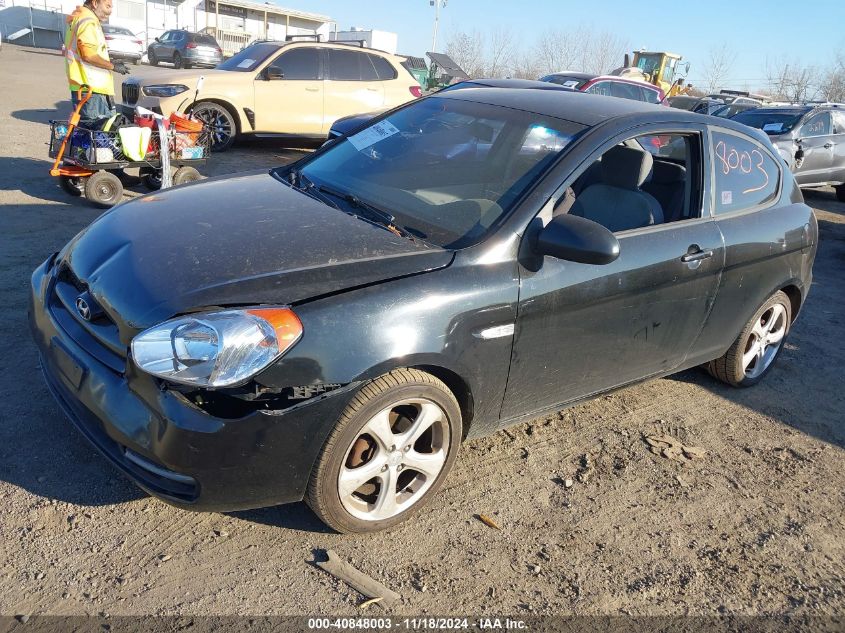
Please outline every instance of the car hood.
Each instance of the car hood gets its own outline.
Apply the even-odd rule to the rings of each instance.
[[[250,80],[246,73],[212,69],[181,71],[164,79],[161,75],[151,76],[130,76],[125,79],[123,83],[132,83],[142,85],[180,84],[188,86],[192,100],[197,83],[202,76],[203,86],[199,94],[201,96],[206,93],[224,83],[229,86],[233,78],[242,78],[246,81]]]
[[[174,316],[211,307],[267,304],[286,305],[301,303],[315,297],[448,266],[454,257],[451,251],[408,239],[319,202],[280,182],[267,171],[208,180],[141,197],[106,212],[72,240],[60,254],[61,264],[72,272],[78,287],[84,287],[117,325],[124,344],[138,331]]]

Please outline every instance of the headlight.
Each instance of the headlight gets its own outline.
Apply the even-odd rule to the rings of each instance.
[[[148,373],[172,382],[209,388],[231,387],[245,383],[280,357],[298,341],[302,334],[302,326],[297,316],[288,308],[258,308],[242,310],[230,310],[192,315],[170,320],[146,330],[134,338],[131,345],[132,358],[139,368]]]
[[[188,87],[184,85],[174,84],[165,84],[161,85],[151,85],[143,86],[142,89],[145,95],[155,97],[171,97],[182,93],[188,90]]]

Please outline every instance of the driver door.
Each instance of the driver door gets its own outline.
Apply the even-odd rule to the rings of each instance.
[[[642,129],[651,139],[669,137],[683,140],[687,149],[683,159],[659,157],[662,162],[683,167],[688,181],[676,183],[683,188],[688,184],[691,190],[679,219],[616,232],[621,254],[614,262],[604,265],[576,263],[547,256],[537,266],[519,265],[520,293],[510,372],[502,409],[503,420],[570,402],[678,367],[685,359],[703,327],[716,294],[725,255],[721,234],[710,214],[707,177],[709,166],[705,129],[687,125],[679,129]],[[579,177],[605,152],[628,138],[618,138],[593,155],[593,160],[585,164]],[[572,187],[581,198],[591,186],[580,189],[577,180],[562,178],[560,191]],[[652,153],[659,152],[655,145],[641,139],[639,145]]]
[[[799,145],[804,153],[803,161],[794,173],[798,185],[807,185],[829,181],[832,176],[834,157],[834,144],[832,132],[831,112],[820,112],[805,120],[798,133]]]
[[[320,50],[314,47],[297,47],[281,53],[254,80],[256,133],[263,133],[311,136],[318,137],[322,132],[324,113],[324,84],[321,71]]]

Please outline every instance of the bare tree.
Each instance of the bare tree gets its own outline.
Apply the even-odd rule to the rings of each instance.
[[[534,47],[534,53],[540,74],[548,74],[565,70],[572,70],[576,68],[577,42],[575,35],[569,31],[558,31],[548,30],[541,33]]]
[[[452,33],[446,45],[446,53],[471,77],[479,77],[484,75],[483,57],[484,51],[483,38],[477,30],[470,33],[460,31]]]
[[[485,64],[486,76],[492,78],[504,77],[510,74],[515,50],[513,32],[509,29],[500,27],[493,30],[489,38],[489,52]]]
[[[536,55],[532,51],[516,54],[512,66],[512,77],[520,79],[528,79],[535,80],[548,73],[546,68],[544,68],[538,60]]]
[[[715,93],[724,86],[724,82],[729,76],[736,59],[736,53],[725,43],[721,45],[709,49],[707,62],[704,67],[702,74],[709,93]]]
[[[826,71],[820,82],[819,91],[819,96],[827,101],[838,102],[845,102],[845,53],[840,52],[836,59]]]
[[[819,94],[819,73],[817,68],[812,66],[806,66],[796,62],[789,63],[781,61],[766,65],[766,74],[769,88],[773,98],[793,102],[801,102],[813,99]]]
[[[594,32],[588,29],[579,29],[579,36],[583,43],[581,48],[582,56],[580,67],[585,71],[600,74],[605,74],[622,65],[625,53],[629,50],[629,43],[619,36],[608,31]]]

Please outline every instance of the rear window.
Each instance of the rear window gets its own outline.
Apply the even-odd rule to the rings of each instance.
[[[216,40],[212,36],[205,34],[193,34],[190,39],[198,44],[205,45],[216,47],[218,46]]]
[[[134,33],[127,29],[126,28],[108,25],[103,25],[103,32],[109,34],[113,34],[126,35],[130,36],[135,37]]]
[[[332,80],[343,81],[371,81],[377,79],[376,71],[367,54],[348,50],[328,49],[329,71],[328,79]]]
[[[712,135],[715,178],[714,183],[716,191],[715,210],[717,214],[721,214],[766,204],[774,200],[778,189],[780,173],[777,162],[755,142],[750,139],[733,134],[715,131]]]
[[[552,83],[579,90],[589,80],[561,75],[548,75],[539,79],[542,81]]]
[[[367,54],[376,71],[379,80],[389,80],[394,79],[398,76],[396,70],[388,60],[377,55]]]
[[[237,53],[233,56],[217,66],[217,70],[222,70],[240,72],[249,72],[254,70],[270,56],[278,51],[280,47],[278,44],[268,43],[255,43]]]

